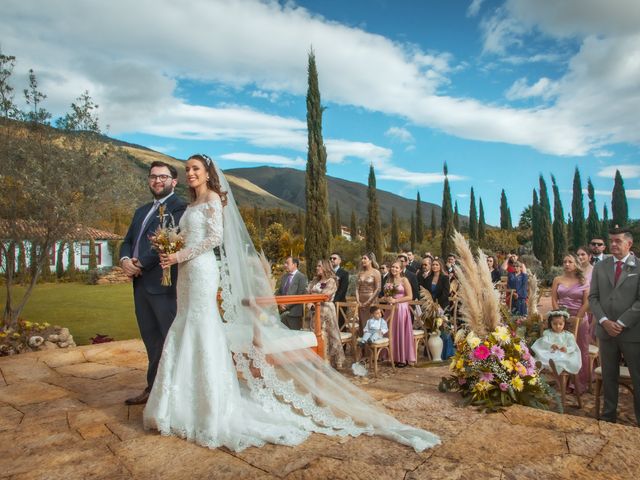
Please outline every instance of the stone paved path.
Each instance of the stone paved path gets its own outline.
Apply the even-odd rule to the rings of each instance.
[[[458,395],[438,393],[435,388],[441,376],[447,374],[447,367],[402,369],[393,374],[384,369],[380,379],[354,379],[400,420],[429,430],[441,436],[443,444],[435,449],[420,453],[377,436],[342,440],[315,434],[304,444],[294,448],[269,445],[261,449],[253,448],[240,453],[206,449],[181,440],[143,431],[141,423],[142,407],[127,407],[122,402],[124,398],[139,393],[144,386],[146,358],[142,342],[133,340],[78,348],[65,351],[41,352],[0,359],[0,479],[239,479],[250,478],[323,479],[327,478],[380,479],[619,479],[636,479],[640,470],[640,428],[598,422],[591,418],[545,412],[522,407],[512,407],[502,414],[485,415],[468,408],[458,407]],[[630,397],[621,397],[629,411]]]

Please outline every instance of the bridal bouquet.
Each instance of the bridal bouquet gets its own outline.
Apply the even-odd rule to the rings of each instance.
[[[161,254],[172,254],[181,250],[185,244],[183,236],[179,233],[179,227],[175,226],[172,215],[170,214],[165,214],[165,206],[160,204],[159,213],[160,224],[150,239],[154,249]],[[163,272],[161,286],[172,286],[171,275],[171,267],[163,268]]]

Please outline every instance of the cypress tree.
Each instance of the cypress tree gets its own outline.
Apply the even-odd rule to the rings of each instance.
[[[330,214],[331,233],[333,237],[337,236],[338,234],[337,217],[335,209],[332,214]]]
[[[454,206],[454,214],[453,221],[454,227],[458,232],[460,229],[460,223],[458,205],[456,199]],[[433,214],[433,209],[432,211],[432,229],[435,233],[435,217]]]
[[[342,228],[342,223],[341,214],[338,202],[336,200],[335,204],[336,218],[337,230],[337,234],[341,236]]]
[[[541,237],[540,238],[540,251],[542,258],[538,257],[542,262],[544,269],[548,271],[553,264],[554,258],[554,244],[551,217],[550,203],[546,183],[542,175],[540,175],[539,178],[540,190],[539,221]]]
[[[586,231],[582,189],[581,185],[580,172],[576,166],[573,181],[572,216],[572,246],[574,251],[586,243]]]
[[[63,263],[65,243],[66,242],[60,241],[58,247],[56,254],[56,277],[59,279],[64,276],[64,267]]]
[[[308,145],[308,153],[306,169],[305,194],[306,206],[305,241],[305,251],[307,270],[307,275],[312,275],[318,260],[328,258],[330,251],[330,231],[327,182],[326,177],[326,162],[327,156],[322,135],[322,108],[314,52],[310,51],[308,58],[308,90],[306,99],[307,111]]]
[[[70,241],[68,246],[67,257],[67,277],[72,280],[75,279],[76,274],[75,257],[75,249],[73,241]]]
[[[424,239],[424,226],[422,216],[421,206],[420,193],[417,191],[416,207],[415,222],[415,226],[416,244],[422,243]]]
[[[534,187],[533,192],[533,201],[531,209],[531,216],[532,238],[532,245],[534,256],[540,260],[540,233],[539,210],[539,204],[537,191]]]
[[[500,229],[512,229],[512,224],[510,210],[508,204],[506,194],[503,188],[501,193],[500,212]]]
[[[96,249],[95,240],[92,238],[90,238],[89,243],[89,264],[88,266],[89,270],[93,270],[97,269],[97,264]]]
[[[379,218],[379,211],[377,202],[376,187],[376,180],[373,165],[370,165],[370,169],[368,183],[368,214],[365,237],[366,237],[366,247],[367,251],[375,252],[376,258],[382,258],[383,250],[383,246],[381,228]]]
[[[608,233],[610,228],[609,224],[608,213],[607,204],[605,203],[603,207],[603,218],[601,226],[600,234],[601,238],[605,240],[605,244],[608,238]]]
[[[410,246],[411,250],[415,250],[416,240],[416,225],[414,213],[412,211],[410,219]]]
[[[351,238],[352,241],[357,241],[358,234],[357,229],[357,221],[355,211],[352,209],[350,222]]]
[[[301,235],[304,236],[305,228],[305,220],[303,211],[300,209],[298,212],[297,216],[298,228]],[[260,233],[261,229],[261,228],[257,223],[256,226],[258,233]],[[258,219],[259,221],[259,216]]]
[[[591,180],[589,177],[588,182],[588,213],[586,229],[586,239],[590,240],[600,235],[601,228],[601,224],[599,220],[598,215],[596,208],[596,204],[595,193],[593,185]]]
[[[433,240],[436,236],[437,230],[436,216],[435,212],[435,208],[431,208],[431,226],[430,224],[431,231],[431,237]]]
[[[452,204],[450,188],[448,178],[448,170],[446,162],[443,167],[444,179],[442,209],[441,224],[442,233],[441,246],[441,256],[445,256],[453,252],[453,241],[452,237],[454,232]]]
[[[628,205],[623,180],[619,170],[616,170],[611,204],[612,214],[612,222],[614,226],[622,227],[627,225],[628,221]]]
[[[26,248],[24,242],[17,242],[18,249],[17,272],[18,273],[17,280],[20,283],[26,283],[28,275],[26,263]]]
[[[564,219],[563,207],[561,201],[559,191],[555,177],[551,174],[552,183],[552,187],[554,198],[554,212],[553,229],[554,251],[554,258],[556,266],[562,263],[563,256],[567,249],[567,234]]]
[[[567,239],[572,239],[573,237],[573,223],[571,215],[568,215],[567,226]]]
[[[477,241],[478,239],[478,223],[475,196],[473,187],[471,187],[470,198],[469,223],[469,239]]]
[[[481,197],[479,199],[479,211],[478,234],[478,239],[479,243],[483,242],[485,238],[486,228],[485,217],[483,205]]]
[[[391,251],[395,252],[399,252],[399,228],[397,214],[394,206],[391,213],[391,224],[390,245]]]

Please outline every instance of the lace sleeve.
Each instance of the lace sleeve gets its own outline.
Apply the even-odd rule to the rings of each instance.
[[[222,244],[223,234],[223,228],[222,205],[219,197],[215,197],[205,204],[203,208],[203,213],[205,217],[205,227],[206,231],[205,238],[199,243],[191,247],[185,248],[177,253],[176,256],[179,263],[190,260],[204,253],[212,250],[213,248]]]

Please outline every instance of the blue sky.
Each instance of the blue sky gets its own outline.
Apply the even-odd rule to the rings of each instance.
[[[448,163],[453,196],[462,214],[468,213],[470,187],[483,201],[488,223],[498,224],[500,189],[505,188],[515,224],[522,209],[529,204],[541,172],[549,182],[554,173],[562,193],[565,213],[569,213],[574,167],[579,166],[585,187],[588,176],[594,181],[599,216],[610,197],[616,167],[623,173],[631,217],[640,218],[640,6],[636,0],[579,0],[431,1],[339,0],[289,2],[165,0],[112,1],[80,0],[7,0],[0,23],[2,51],[16,56],[15,90],[22,90],[28,69],[33,67],[48,98],[45,106],[60,115],[85,88],[100,106],[101,122],[112,136],[183,158],[194,152],[207,152],[225,168],[276,165],[303,169],[306,158],[306,70],[309,47],[315,51],[325,113],[323,134],[329,155],[328,174],[366,184],[369,163],[375,164],[379,187],[414,199],[418,190],[423,200],[440,204],[442,196],[442,163]]]

